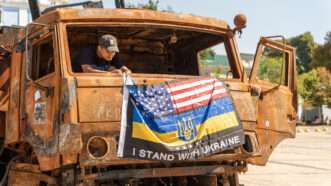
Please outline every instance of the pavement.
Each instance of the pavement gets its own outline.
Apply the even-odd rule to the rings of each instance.
[[[257,166],[249,165],[248,172],[240,175],[240,184],[244,184],[246,186],[331,186],[331,127],[315,127],[297,127],[297,135],[295,139],[287,139],[281,142],[281,143],[275,150],[271,156],[266,166]]]

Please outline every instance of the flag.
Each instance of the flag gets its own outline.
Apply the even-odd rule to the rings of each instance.
[[[175,161],[196,159],[240,146],[244,143],[244,136],[243,129],[237,114],[231,97],[224,83],[215,78],[198,78],[176,82],[166,82],[156,85],[125,85],[125,92],[127,93],[126,110],[122,112],[123,119],[122,124],[120,142],[121,148],[117,149],[119,157],[124,157],[165,161]]]

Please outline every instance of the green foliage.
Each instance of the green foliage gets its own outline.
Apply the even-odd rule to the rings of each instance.
[[[158,10],[158,8],[159,0],[149,0],[148,3],[142,6],[143,9]]]
[[[326,67],[330,72],[331,70],[331,32],[326,33],[325,42],[323,45],[319,45],[316,49],[315,53],[314,54],[314,58],[313,62],[312,67],[316,68],[317,67]]]
[[[138,8],[145,9],[154,10],[158,10],[159,0],[150,0],[145,4],[139,4],[137,5],[130,3],[126,6],[129,8]],[[171,9],[170,7],[167,8]]]
[[[219,69],[213,66],[211,66],[207,64],[204,63],[208,60],[214,61],[216,56],[216,54],[212,49],[208,48],[208,49],[203,50],[199,52],[199,66],[201,73],[207,75],[204,73],[210,72],[210,73],[214,73],[218,74]],[[209,75],[210,75],[209,73],[207,74]]]
[[[199,52],[199,55],[200,59],[204,60],[209,59],[214,59],[216,54],[214,50],[210,48],[206,49],[202,51]]]
[[[306,105],[314,105],[312,106],[322,105],[327,104],[325,105],[331,106],[331,73],[325,68],[318,68],[310,71],[306,73],[299,75],[298,80],[298,92],[300,95],[304,100]]]
[[[283,59],[282,57],[278,57],[262,56],[259,64],[258,77],[261,80],[267,80],[273,83],[278,84],[280,83],[281,77],[281,71]]]
[[[304,100],[306,105],[314,106],[326,104],[331,106],[331,74],[330,76],[331,68],[331,32],[328,32],[326,35],[324,44],[318,46],[314,41],[313,37],[310,32],[306,32],[298,36],[288,39],[289,44],[296,47],[298,73],[300,74],[297,82],[298,88],[298,92]]]
[[[265,47],[263,53],[265,56],[273,57],[275,58],[279,57],[283,57],[283,52],[276,50]]]
[[[299,74],[306,72],[307,72],[311,69],[311,65],[313,60],[314,52],[317,46],[311,33],[310,32],[306,32],[304,33],[299,35],[288,39],[286,39],[285,43],[290,45],[296,48],[297,66],[297,70]],[[267,56],[275,57],[279,57],[283,56],[283,53],[278,51],[266,49],[265,53],[269,55]],[[281,40],[279,40],[280,43],[284,42]]]
[[[297,62],[297,69],[299,74],[306,72],[307,72],[312,69],[311,68],[312,60],[313,62],[314,51],[316,48],[316,44],[312,35],[310,32],[306,32],[302,34],[292,38],[288,39],[288,43],[296,48]]]

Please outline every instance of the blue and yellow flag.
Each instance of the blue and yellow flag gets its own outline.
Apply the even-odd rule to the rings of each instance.
[[[125,88],[129,97],[127,110],[121,112],[128,117],[122,117],[122,123],[120,143],[118,154],[121,157],[167,161],[191,160],[237,147],[244,143],[244,136],[243,129],[234,107],[232,99],[224,83],[214,78],[200,78],[176,82],[166,82],[160,85],[127,85]]]

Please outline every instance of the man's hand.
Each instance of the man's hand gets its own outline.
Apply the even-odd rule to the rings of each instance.
[[[124,73],[131,74],[132,73],[130,69],[129,70],[126,66],[122,66],[120,70]]]
[[[107,69],[108,73],[114,74],[118,74],[122,75],[122,71],[119,69],[117,69],[113,66],[111,66]]]
[[[114,69],[110,71],[107,71],[112,74],[118,74],[122,75],[122,71],[119,69]]]
[[[106,70],[109,72],[114,71],[112,70],[116,70],[117,69],[113,66],[108,66],[110,67]]]
[[[113,66],[111,66],[108,68],[108,72],[113,73],[119,74],[122,75],[123,73],[130,74],[131,74],[131,70],[126,67],[127,66],[123,66],[119,69],[117,69]]]

